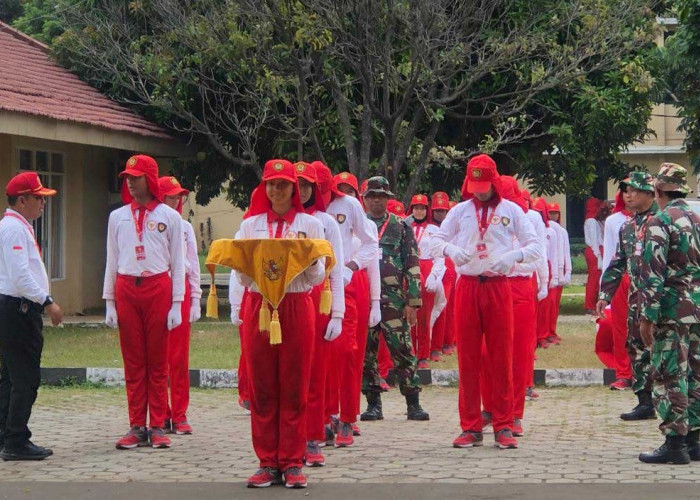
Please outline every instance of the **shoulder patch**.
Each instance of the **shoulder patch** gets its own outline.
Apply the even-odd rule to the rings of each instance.
[[[161,233],[165,232],[166,228],[167,230],[167,226],[166,224],[161,222],[157,224],[157,230]]]

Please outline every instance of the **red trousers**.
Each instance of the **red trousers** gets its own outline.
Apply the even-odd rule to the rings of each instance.
[[[431,351],[440,351],[444,346],[451,345],[446,340],[446,332],[447,318],[449,314],[449,307],[456,277],[454,265],[450,259],[445,260],[446,269],[442,280],[445,296],[447,303],[445,308],[435,322],[432,333],[431,346]]]
[[[311,361],[311,374],[308,397],[307,412],[307,441],[316,440],[320,441],[324,440],[324,426],[326,422],[325,405],[326,381],[328,364],[331,350],[331,343],[324,338],[330,317],[319,313],[321,292],[323,288],[323,284],[315,286],[312,292],[313,307],[316,314],[316,324],[312,347],[313,351]]]
[[[452,346],[456,345],[456,325],[455,321],[456,313],[455,311],[456,307],[455,295],[456,281],[457,277],[455,272],[455,279],[453,283],[452,292],[447,303],[446,310],[445,326],[443,343],[448,346]]]
[[[455,300],[461,314],[456,314],[459,376],[459,403],[460,423],[463,431],[482,432],[480,379],[482,359],[482,344],[484,341],[489,354],[487,362],[491,369],[491,407],[493,418],[493,427],[496,432],[504,428],[512,428],[513,420],[513,300],[510,283],[505,277],[481,281],[476,277],[461,276],[457,282],[455,290]]]
[[[340,420],[347,423],[354,423],[359,415],[364,362],[367,341],[370,306],[369,279],[365,269],[354,273],[360,275],[357,277],[356,300],[357,321],[356,338],[356,348],[353,353],[354,363],[349,384],[340,384],[340,403],[341,407]]]
[[[243,309],[242,339],[251,389],[251,421],[253,446],[262,467],[278,468],[284,471],[291,467],[301,467],[306,447],[306,416],[313,338],[316,316],[310,293],[287,293],[278,308],[280,322],[282,330],[282,344],[270,345],[269,334],[259,332],[258,320],[262,299],[261,294],[251,293]]]
[[[167,413],[168,343],[167,316],[172,303],[172,281],[166,272],[158,275],[140,278],[128,276],[118,275],[116,283],[116,307],[119,320],[119,339],[123,359],[130,426],[146,427],[148,413],[151,427],[163,427]]]
[[[628,275],[624,273],[619,286],[611,302],[611,313],[613,333],[613,353],[616,361],[615,366],[617,378],[621,378],[632,379],[632,370],[630,361],[626,346],[627,340],[627,329],[628,301],[630,282]]]
[[[533,292],[535,327],[535,333],[532,346],[532,355],[531,360],[532,362],[529,371],[529,375],[527,383],[527,387],[534,387],[534,374],[535,354],[537,347],[538,333],[537,329],[539,314],[540,301],[537,300],[538,286],[539,286],[538,282],[537,275],[533,274],[531,281],[531,285]]]
[[[390,370],[393,369],[393,362],[385,340],[383,335],[379,337],[379,346],[377,358],[378,358],[378,364],[380,375],[382,378],[386,379]]]
[[[549,336],[559,337],[556,332],[562,294],[564,286],[559,286],[549,290],[549,293],[553,295],[550,311],[549,330]]]
[[[421,289],[422,305],[417,312],[417,321],[415,326],[411,330],[411,338],[414,348],[415,354],[418,360],[427,360],[430,356],[431,341],[430,324],[430,318],[434,303],[434,294],[427,291],[425,287],[425,282],[429,275],[432,269],[433,261],[428,259],[421,259],[419,262],[421,278]]]
[[[598,299],[601,274],[601,270],[598,269],[598,261],[592,249],[588,245],[584,251],[584,256],[586,261],[588,274],[586,284],[584,306],[586,310],[595,310]]]
[[[596,321],[597,325],[597,330],[595,344],[595,352],[599,359],[607,368],[614,369],[616,368],[616,359],[614,354],[613,331],[611,316],[610,310],[605,310],[605,318],[600,318]]]
[[[250,387],[249,387],[247,371],[245,356],[243,350],[242,327],[239,327],[239,333],[241,348],[241,353],[239,358],[238,373],[238,390],[239,398],[243,401],[250,401]],[[249,293],[247,289],[246,289],[242,298],[239,318],[242,319],[242,315]]]
[[[186,415],[189,403],[189,392],[190,388],[189,371],[190,326],[189,320],[191,300],[191,286],[186,278],[185,283],[185,294],[181,309],[182,319],[182,324],[171,331],[168,336],[168,354],[170,397],[170,404],[167,409],[167,417],[174,423],[179,423],[187,421]]]
[[[517,326],[514,326],[512,375],[513,379],[513,413],[515,418],[523,419],[526,387],[529,385],[534,363],[534,347],[536,343],[536,336],[535,295],[533,291],[532,281],[531,277],[509,277],[513,302],[513,317],[517,319]],[[491,375],[490,357],[484,341],[482,353],[481,390],[482,402],[485,411],[491,412],[493,385],[498,383]]]
[[[538,302],[537,309],[537,339],[540,340],[546,339],[550,334],[552,308],[554,307],[554,289],[549,288],[547,297],[544,299]],[[550,278],[549,282],[551,282],[551,265],[548,261],[548,266],[550,270]]]

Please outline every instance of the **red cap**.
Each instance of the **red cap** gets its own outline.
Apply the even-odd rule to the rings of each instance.
[[[45,188],[42,184],[37,173],[35,172],[23,172],[13,177],[8,183],[6,187],[6,195],[15,197],[22,195],[53,196],[57,194],[56,190]]]
[[[359,192],[358,181],[355,175],[348,172],[342,172],[334,176],[334,184],[336,188],[341,184],[347,184],[352,187],[355,191],[358,198],[359,198]]]
[[[402,218],[406,217],[405,216],[405,208],[403,203],[398,200],[394,199],[389,199],[387,203],[387,211]]]
[[[504,198],[517,204],[524,212],[528,212],[528,203],[522,195],[516,179],[511,176],[500,176],[501,183],[503,188],[503,194]]]
[[[367,191],[368,179],[365,179],[361,184],[360,188],[360,192],[364,193]]]
[[[297,176],[295,167],[290,161],[282,159],[273,159],[265,163],[261,182],[251,195],[251,203],[247,212],[248,216],[258,215],[266,212],[272,206],[266,194],[265,183],[270,180],[281,179],[289,181],[294,184],[294,189],[292,197],[292,206],[300,213],[304,212],[304,208],[300,198]]]
[[[323,197],[324,206],[323,211],[329,204],[333,196],[345,196],[345,193],[340,192],[336,187],[333,175],[329,168],[322,161],[314,161],[309,165],[314,168],[316,173],[317,183],[322,199]]]
[[[182,213],[183,195],[185,196],[189,195],[189,191],[181,186],[178,180],[172,176],[163,176],[158,179],[159,189],[162,196],[181,196],[176,209],[180,213]]]
[[[467,165],[467,184],[466,188],[468,193],[483,193],[489,191],[494,181],[498,176],[498,172],[494,160],[486,154],[480,154],[470,159]]]
[[[449,196],[444,192],[439,191],[434,193],[431,197],[431,201],[430,210],[449,210],[450,206]]]
[[[162,202],[162,196],[160,192],[158,181],[158,166],[156,162],[152,157],[145,155],[135,155],[127,160],[125,169],[119,173],[119,177],[129,176],[138,177],[145,176],[147,181],[149,191],[157,200]],[[131,203],[132,198],[125,181],[122,186],[122,199],[126,204]]]
[[[547,205],[548,212],[562,212],[558,203],[552,202]]]
[[[294,165],[298,178],[302,178],[313,184],[314,188],[314,202],[313,209],[321,211],[325,211],[327,205],[319,188],[318,178],[316,169],[314,165],[304,162],[296,162]]]
[[[542,217],[543,221],[548,228],[549,226],[549,220],[548,205],[545,199],[540,197],[532,199],[532,209],[540,213]]]
[[[417,194],[412,197],[409,207],[409,210],[413,208],[413,206],[418,205],[424,205],[427,209],[429,206],[429,201],[426,195],[421,194]]]

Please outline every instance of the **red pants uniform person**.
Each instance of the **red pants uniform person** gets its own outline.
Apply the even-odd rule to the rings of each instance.
[[[585,291],[585,302],[584,306],[586,310],[593,311],[596,309],[596,305],[598,298],[600,281],[602,272],[598,268],[598,260],[590,247],[586,247],[584,254],[588,272]]]
[[[306,418],[313,338],[308,331],[315,331],[315,313],[312,299],[309,293],[287,293],[278,308],[280,322],[284,327],[282,343],[278,345],[270,345],[269,335],[260,333],[258,319],[262,298],[260,294],[251,293],[243,311],[242,339],[251,388],[251,419],[253,447],[262,467],[278,468],[284,471],[291,467],[301,467],[306,447],[306,433],[296,431],[307,427]]]
[[[489,362],[492,377],[491,404],[494,431],[497,432],[505,428],[512,429],[513,423],[513,303],[510,283],[506,277],[493,278],[482,281],[479,277],[461,276],[456,283],[455,298],[461,313],[456,316],[458,359],[460,375],[459,390],[459,412],[462,431],[482,432],[480,376],[481,365],[485,362]],[[489,357],[488,361],[482,358],[482,342],[485,342]]]
[[[313,308],[317,312],[315,330],[313,337],[313,352],[311,360],[312,372],[309,388],[307,408],[307,441],[324,441],[324,425],[327,421],[325,412],[326,376],[331,349],[331,343],[324,338],[328,324],[331,316],[318,313],[320,305],[320,300],[323,284],[315,286],[312,292]]]
[[[172,303],[172,282],[167,273],[146,277],[135,277],[118,275],[116,283],[116,306],[119,319],[119,338],[123,358],[130,427],[145,427],[149,415],[150,427],[163,428],[166,419],[167,403],[168,355],[168,332],[166,322],[167,315]]]
[[[611,302],[611,314],[613,333],[613,353],[616,361],[615,366],[617,379],[632,379],[632,369],[626,345],[627,341],[627,329],[628,301],[630,282],[628,275],[626,273],[622,278],[619,286]]]
[[[427,291],[425,287],[425,282],[430,274],[433,266],[433,261],[428,259],[423,259],[419,260],[421,279],[421,296],[423,301],[422,305],[417,312],[417,325],[411,329],[411,339],[413,343],[416,356],[419,362],[428,359],[430,356],[431,343],[430,326],[430,319],[434,303],[434,294]]]
[[[167,410],[167,418],[174,424],[188,421],[186,415],[189,404],[189,364],[190,328],[189,318],[191,302],[191,290],[189,282],[185,279],[185,295],[182,304],[182,324],[170,332],[168,336],[168,371],[170,390],[170,403]]]

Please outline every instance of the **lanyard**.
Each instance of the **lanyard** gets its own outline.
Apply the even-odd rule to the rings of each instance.
[[[644,238],[644,233],[648,222],[650,218],[650,213],[647,213],[644,218],[644,220],[639,229],[637,229],[637,224],[635,219],[634,223],[635,235],[637,240],[641,242]]]
[[[421,240],[425,233],[427,228],[427,223],[426,225],[418,224],[414,223],[414,232],[417,245]]]
[[[35,246],[41,258],[42,253],[35,236],[35,234],[32,226],[28,224],[28,222],[22,217],[13,213],[8,212],[4,215],[18,219],[29,231],[32,236],[33,240],[34,240]]]
[[[143,238],[143,225],[139,223],[139,218],[136,217],[136,210],[139,209],[144,211],[143,214],[142,222],[145,222],[148,212],[148,210],[144,207],[140,206],[136,208],[131,207],[132,217],[137,235],[139,242],[142,242]]]
[[[479,209],[474,204],[476,216],[477,221],[480,240],[484,241],[484,236],[486,232],[490,226],[493,219],[495,215],[495,207],[491,212],[491,217],[488,216],[488,207],[485,207],[481,210],[486,210],[487,217],[486,218],[486,223],[484,226],[482,223],[482,218],[479,213]]]
[[[281,235],[280,238],[285,238],[290,229],[291,225],[287,226],[286,229],[284,229],[286,225],[286,221],[282,220],[283,221],[278,221],[278,224],[282,224],[282,231],[279,231]],[[268,229],[268,233],[269,239],[274,239],[277,237],[276,236],[273,232],[272,228],[272,224],[273,223],[269,222],[267,223]]]
[[[387,219],[382,226],[379,231],[378,236],[378,241],[380,241],[391,218],[391,214],[387,214]]]

